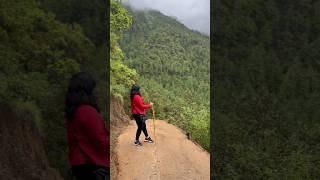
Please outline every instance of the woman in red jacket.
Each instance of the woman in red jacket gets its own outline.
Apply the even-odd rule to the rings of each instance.
[[[131,112],[132,116],[135,120],[137,125],[136,137],[135,138],[134,144],[137,145],[142,145],[139,139],[142,130],[145,136],[145,142],[153,143],[152,142],[154,141],[148,135],[148,134],[145,122],[146,118],[145,111],[146,109],[150,109],[153,105],[152,101],[148,104],[144,104],[140,93],[140,89],[138,85],[133,85],[131,89],[130,97],[131,99]]]
[[[92,92],[95,86],[95,82],[89,74],[83,72],[73,75],[70,81],[66,97],[65,114],[67,121],[67,134],[69,150],[69,161],[73,174],[77,180],[93,180],[101,178],[105,179],[109,179],[110,173],[110,164],[109,139],[110,135],[109,131],[105,126],[104,122],[97,104],[96,99]]]

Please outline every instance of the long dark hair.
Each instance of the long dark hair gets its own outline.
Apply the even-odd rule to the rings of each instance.
[[[66,95],[65,106],[65,116],[68,120],[72,120],[77,109],[80,105],[84,104],[89,105],[93,107],[100,113],[96,100],[96,98],[93,94],[93,90],[96,84],[94,80],[91,76],[91,75],[85,72],[79,72],[81,73],[74,74],[71,78],[69,82],[69,85],[68,90]]]
[[[133,99],[135,95],[137,95],[141,96],[140,91],[140,87],[137,85],[133,85],[131,89],[130,95],[131,101]]]

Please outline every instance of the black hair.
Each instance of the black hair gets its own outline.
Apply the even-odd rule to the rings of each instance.
[[[140,91],[140,87],[137,85],[133,85],[131,89],[130,95],[131,101],[133,99],[135,95],[137,95],[141,96]]]
[[[68,90],[66,95],[65,104],[65,116],[68,120],[72,120],[77,109],[80,105],[84,104],[89,105],[93,107],[97,110],[98,113],[100,113],[96,100],[96,98],[93,94],[93,90],[95,87],[96,83],[92,77],[91,76],[91,75],[85,72],[79,72],[81,73],[77,73],[72,76],[69,82]]]

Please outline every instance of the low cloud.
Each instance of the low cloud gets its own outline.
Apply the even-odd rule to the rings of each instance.
[[[126,4],[137,10],[146,10],[150,9],[157,10],[168,16],[176,17],[178,21],[182,23],[186,26],[191,29],[196,30],[204,34],[209,35],[210,33],[210,0],[127,0],[122,2]]]

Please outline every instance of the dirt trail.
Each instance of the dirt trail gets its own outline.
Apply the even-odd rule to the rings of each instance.
[[[133,142],[136,130],[136,125],[133,120],[123,133],[119,137],[117,146],[118,168],[119,170],[117,178],[119,180],[189,180],[195,180],[210,179],[210,157],[209,153],[203,150],[197,145],[190,141],[182,131],[176,127],[164,121],[158,120],[155,122],[156,130],[156,142],[152,144],[143,142],[144,138],[143,132],[140,137],[140,140],[143,144],[143,146],[134,146]],[[154,139],[153,123],[152,120],[147,120],[147,127],[149,135]]]

